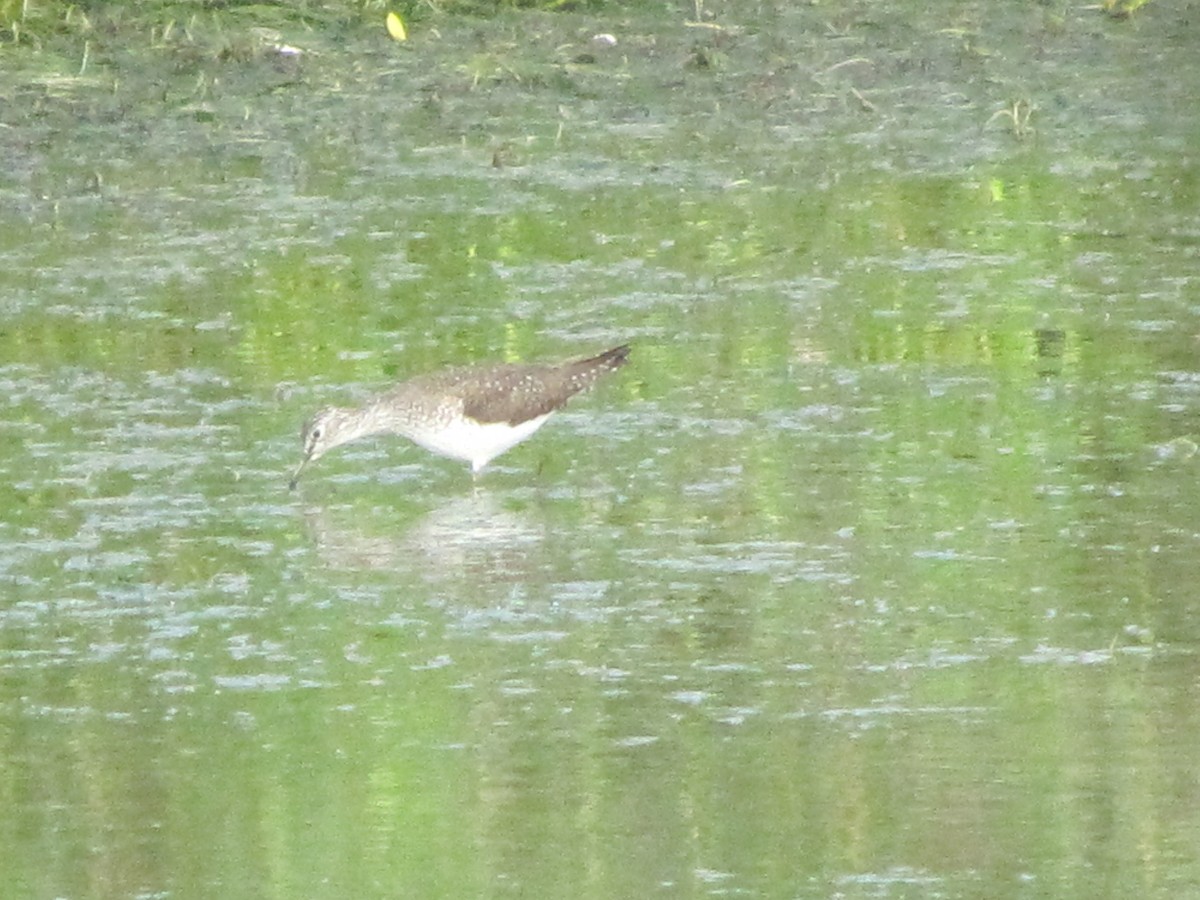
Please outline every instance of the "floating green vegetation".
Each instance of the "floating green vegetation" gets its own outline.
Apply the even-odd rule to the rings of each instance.
[[[1121,19],[1130,17],[1136,11],[1149,2],[1149,0],[1105,0],[1099,7],[1108,15],[1113,18]]]
[[[1019,141],[1036,134],[1036,129],[1029,123],[1034,109],[1031,102],[1026,99],[1016,99],[1010,106],[997,111],[988,119],[986,126],[997,120],[1006,120],[1010,123],[1012,135]]]

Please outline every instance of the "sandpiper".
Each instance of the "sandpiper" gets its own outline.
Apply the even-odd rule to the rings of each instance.
[[[294,489],[305,467],[335,447],[364,436],[383,433],[398,434],[434,453],[468,462],[476,475],[494,458],[531,436],[550,416],[576,394],[588,388],[604,374],[622,366],[629,356],[629,345],[622,345],[585,359],[555,364],[497,364],[448,369],[414,378],[368,400],[364,405],[354,408],[329,407],[318,411],[301,430],[303,457],[288,485]]]

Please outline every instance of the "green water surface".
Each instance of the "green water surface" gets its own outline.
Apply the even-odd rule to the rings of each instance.
[[[1155,1],[1123,19],[1065,4],[814,4],[754,2],[468,16],[414,6],[406,44],[390,41],[375,6],[57,7],[0,5],[0,735],[0,897],[1186,897],[1200,892],[1198,645],[1200,372],[1199,5]],[[289,493],[300,423],[314,410],[445,364],[581,356],[630,341],[632,362],[473,481],[465,468],[394,439],[353,443],[320,460]]]

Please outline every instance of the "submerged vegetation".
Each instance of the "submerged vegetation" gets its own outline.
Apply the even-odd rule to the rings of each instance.
[[[0,0],[0,48],[19,46],[39,47],[60,37],[112,38],[132,42],[138,34],[154,38],[180,31],[190,32],[206,27],[216,29],[305,27],[320,30],[347,28],[383,21],[391,13],[405,22],[425,22],[441,16],[488,17],[511,11],[661,14],[705,24],[715,24],[718,10],[706,7],[705,0],[489,0],[293,0],[289,2],[254,0],[140,0],[136,3],[115,3],[102,0]],[[1114,19],[1128,18],[1150,0],[1103,0],[1081,9],[1099,11]],[[853,10],[826,8],[827,27],[836,34]],[[1044,15],[1056,21],[1062,20],[1062,3],[1046,3]],[[861,9],[856,14],[873,23],[879,12]],[[892,12],[903,14],[905,3],[892,4]],[[914,12],[921,4],[907,4]],[[969,8],[958,14],[972,16]]]
[[[145,0],[134,4],[118,4],[99,2],[68,2],[64,0],[0,0],[0,42],[11,43],[42,38],[56,32],[74,32],[102,22],[112,25],[147,26],[167,20],[184,21],[210,13],[251,14],[257,19],[280,21],[304,21],[313,25],[334,23],[379,16],[394,11],[408,18],[442,14],[484,16],[508,9],[561,10],[597,10],[624,6],[640,9],[653,5],[629,0],[483,0],[343,0],[299,0],[293,3],[276,4],[245,0]]]
[[[258,2],[254,0],[141,0],[137,3],[73,2],[66,0],[0,0],[0,53],[9,53],[18,48],[55,51],[56,59],[13,66],[13,70],[51,68],[56,78],[85,73],[89,62],[105,49],[130,51],[176,45],[189,46],[190,52],[217,58],[244,58],[276,44],[274,31],[293,33],[306,30],[336,39],[339,34],[365,27],[384,27],[385,22],[428,23],[445,16],[490,17],[514,10],[548,12],[573,11],[599,13],[608,10],[652,11],[674,9],[664,0],[643,3],[636,0],[298,0],[286,3]]]

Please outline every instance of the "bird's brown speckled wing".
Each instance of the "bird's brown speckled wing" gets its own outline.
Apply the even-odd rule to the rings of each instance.
[[[461,385],[464,414],[473,420],[484,423],[504,422],[515,425],[559,409],[574,395],[588,388],[603,375],[618,368],[626,362],[630,347],[622,345],[590,358],[557,365],[506,365],[483,370],[477,378],[465,378]]]

